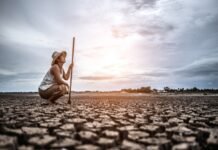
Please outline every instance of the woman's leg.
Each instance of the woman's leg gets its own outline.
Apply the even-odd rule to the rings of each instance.
[[[59,98],[65,95],[65,93],[66,95],[68,91],[67,90],[67,86],[62,84],[61,85],[57,85],[51,88],[48,92],[52,91],[51,92],[51,93],[48,99],[49,101],[53,103]]]
[[[54,92],[48,99],[50,102],[55,103],[55,101],[59,98],[63,96],[62,92],[60,91],[56,91],[58,92]]]

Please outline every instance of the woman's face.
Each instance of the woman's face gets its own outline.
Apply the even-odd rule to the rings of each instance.
[[[66,56],[65,55],[61,55],[60,57],[59,55],[58,61],[61,63],[65,63],[66,61]]]

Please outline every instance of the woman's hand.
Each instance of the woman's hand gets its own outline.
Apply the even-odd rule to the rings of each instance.
[[[65,84],[69,90],[69,86],[68,83],[65,82]]]
[[[73,68],[74,64],[73,62],[69,65],[68,70],[66,74],[65,71],[63,76],[65,80],[68,80],[70,76],[70,74]]]
[[[73,61],[69,66],[70,69],[72,69],[74,65]]]

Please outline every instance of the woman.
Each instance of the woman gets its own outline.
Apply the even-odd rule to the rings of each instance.
[[[68,80],[73,66],[73,63],[69,65],[67,73],[64,72],[63,65],[66,61],[66,55],[67,55],[66,51],[58,52],[55,51],[52,55],[53,60],[52,61],[51,67],[46,74],[43,79],[39,87],[39,93],[40,97],[45,99],[50,100],[48,101],[54,104],[57,99],[66,94],[69,92],[69,87],[67,83],[63,80]]]

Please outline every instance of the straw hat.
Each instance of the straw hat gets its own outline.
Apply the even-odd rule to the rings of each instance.
[[[53,59],[51,65],[54,65],[55,62],[59,56],[64,55],[65,55],[66,57],[67,53],[66,51],[59,52],[55,51],[54,53],[53,51],[52,58]]]

